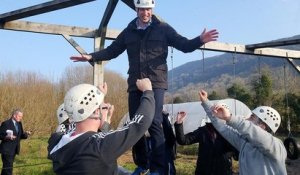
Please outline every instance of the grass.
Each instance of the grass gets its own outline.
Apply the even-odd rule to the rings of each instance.
[[[21,150],[20,154],[16,156],[14,164],[13,174],[16,175],[52,175],[56,174],[52,171],[52,162],[48,159],[47,158],[47,138],[29,138],[29,139],[21,141]],[[2,160],[0,164],[2,168]]]
[[[48,138],[29,138],[29,139],[21,141],[21,151],[19,155],[17,155],[14,164],[14,175],[53,175],[55,174],[52,169],[52,162],[47,158],[47,154]],[[176,170],[178,175],[189,175],[194,174],[196,164],[197,156],[197,152],[198,144],[186,146],[178,146],[177,153],[177,157],[175,161]],[[118,164],[131,171],[134,171],[135,165],[132,160],[132,155],[130,150],[123,155],[118,159]],[[233,169],[236,173],[238,169],[238,162],[233,161]],[[276,136],[282,139],[286,138],[285,134],[280,136]],[[297,140],[300,141],[298,135],[297,136]],[[2,163],[0,160],[0,165],[2,168]]]

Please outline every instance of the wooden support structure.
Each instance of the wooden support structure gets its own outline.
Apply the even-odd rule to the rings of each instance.
[[[118,0],[110,0],[108,3],[102,19],[96,34],[95,39],[95,51],[97,51],[103,49],[104,49],[105,40],[106,40],[107,27],[108,23],[110,20],[114,10],[118,2]],[[104,81],[104,62],[102,61],[100,61],[95,64],[94,65],[94,74],[93,80],[95,85],[98,85],[103,83]]]
[[[57,35],[61,35],[81,54],[85,53],[84,49],[79,46],[71,37],[72,36],[76,37],[93,38],[94,40],[94,50],[96,51],[104,48],[104,44],[106,39],[114,40],[119,35],[120,31],[108,29],[107,26],[119,0],[109,0],[98,29],[94,29],[75,26],[70,26],[51,24],[40,23],[18,20],[20,19],[69,7],[89,2],[96,1],[94,0],[56,0],[25,8],[6,13],[0,15],[0,29],[9,30],[30,32]],[[300,67],[295,63],[294,59],[300,59],[300,51],[275,48],[272,47],[300,44],[300,38],[295,40],[284,40],[280,41],[246,45],[233,44],[217,42],[210,42],[198,49],[222,52],[227,52],[232,53],[254,55],[283,58],[288,60],[288,62],[292,64],[297,71],[300,72]],[[94,65],[94,84],[98,85],[103,82],[104,72],[104,62],[99,62]],[[132,0],[120,0],[132,9],[135,10],[135,8]]]
[[[0,23],[2,23],[15,20],[24,18],[49,12],[65,8],[78,5],[81,4],[93,1],[96,1],[94,0],[55,0],[37,5],[32,6],[30,7],[17,10],[6,13],[0,15]]]
[[[77,50],[81,55],[86,54],[88,54],[83,48],[79,46],[79,44],[68,35],[62,34],[63,37]]]
[[[279,41],[267,42],[255,44],[247,45],[246,46],[247,49],[252,50],[258,48],[273,47],[284,46],[289,45],[293,45],[300,44],[300,39],[296,39],[292,40],[285,40]]]

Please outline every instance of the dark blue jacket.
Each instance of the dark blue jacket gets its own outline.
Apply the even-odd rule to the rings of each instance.
[[[151,24],[146,30],[137,29],[136,22],[137,18],[130,22],[128,26],[123,30],[112,44],[105,49],[92,53],[91,54],[94,61],[98,61],[109,60],[117,57],[127,49],[127,53],[129,62],[128,79],[128,91],[133,91],[137,90],[136,83],[136,79],[147,78],[151,80],[153,88],[168,89],[167,76],[168,69],[167,65],[168,47],[169,45],[183,52],[191,52],[197,49],[203,44],[198,36],[190,40],[178,34],[171,26],[164,22],[162,22],[153,15]]]
[[[23,131],[22,123],[20,122],[18,122],[19,132],[17,133],[12,119],[11,118],[3,122],[2,123],[0,127],[0,140],[2,141],[0,145],[0,153],[8,155],[12,155],[19,154],[20,150],[20,140],[23,139],[27,139],[28,135]],[[11,130],[13,131],[13,135],[17,136],[16,139],[12,140],[6,140],[5,138],[7,134],[6,135],[6,130]]]

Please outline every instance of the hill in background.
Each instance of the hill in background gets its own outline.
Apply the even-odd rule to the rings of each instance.
[[[286,63],[288,69],[294,74],[299,75],[299,74],[291,64],[284,59],[280,58],[250,55],[226,53],[224,54],[212,57],[202,60],[200,60],[189,62],[181,66],[175,68],[169,71],[169,75],[168,79],[169,83],[169,92],[175,92],[180,90],[188,85],[191,86],[199,84],[206,84],[205,88],[212,88],[215,83],[221,79],[224,79],[224,76],[228,78],[228,77],[241,79],[245,82],[251,81],[252,75],[256,74],[266,68],[266,67],[270,69],[273,75],[282,75],[284,63]],[[300,50],[300,44],[296,45],[284,46],[278,48],[294,50]],[[275,40],[276,41],[291,39],[300,39],[300,35],[297,36]],[[300,59],[294,61],[300,66]],[[233,64],[233,60],[235,60],[235,64]]]

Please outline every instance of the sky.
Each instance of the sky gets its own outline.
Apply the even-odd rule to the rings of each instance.
[[[156,0],[156,6],[153,11],[173,27],[178,33],[190,39],[200,35],[204,28],[208,30],[213,29],[217,29],[219,33],[218,42],[244,45],[264,42],[293,36],[300,35],[300,0],[207,0],[191,0],[187,1],[177,0]],[[15,71],[27,71],[39,73],[53,80],[58,80],[62,75],[67,67],[82,65],[89,63],[73,63],[69,58],[73,55],[78,55],[78,52],[61,36],[4,30],[0,29],[0,72]],[[108,0],[96,0],[98,1],[88,3],[22,19],[28,21],[83,27],[96,29],[99,25],[106,7]],[[129,8],[120,0],[109,23],[107,28],[122,31],[132,19],[136,17],[136,12]],[[169,49],[168,65],[169,70],[189,62],[202,59],[202,54],[200,50],[185,54],[179,51],[174,50],[172,62]],[[0,14],[42,3],[48,1],[34,0],[26,1],[24,0],[0,0]],[[110,70],[117,72],[124,77],[127,78],[128,63],[126,51],[118,57],[108,62],[105,67]],[[79,38],[74,38],[85,51],[89,52],[93,52],[93,39]],[[224,54],[221,52],[205,51],[205,58],[217,55]],[[111,43],[111,41],[106,41],[105,47]]]

